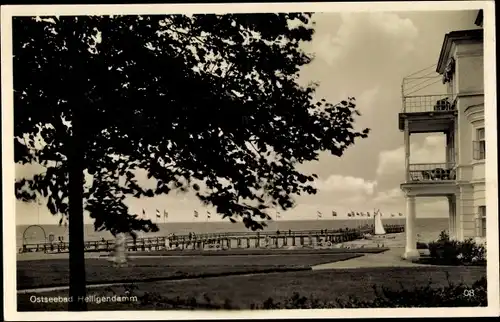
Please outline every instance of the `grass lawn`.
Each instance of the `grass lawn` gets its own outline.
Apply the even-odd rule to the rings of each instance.
[[[137,288],[132,294],[139,296],[139,301],[130,303],[89,303],[88,310],[136,310],[169,309],[174,307],[167,302],[177,299],[186,300],[186,305],[177,308],[191,308],[204,309],[231,302],[231,308],[248,309],[252,303],[261,304],[269,298],[273,298],[276,303],[291,297],[295,291],[303,296],[319,298],[325,301],[334,301],[338,298],[346,299],[351,295],[363,300],[372,300],[375,296],[372,286],[384,286],[393,289],[401,288],[401,284],[408,289],[418,286],[425,286],[431,279],[433,287],[447,286],[446,274],[449,273],[449,280],[455,283],[463,282],[469,285],[487,274],[484,267],[395,267],[393,268],[372,268],[318,271],[303,271],[265,274],[249,276],[233,276],[205,278],[183,281],[167,281],[136,284]],[[46,310],[66,310],[66,304],[34,304],[29,301],[30,294],[18,295],[18,307],[19,311]],[[114,294],[124,297],[126,288],[122,286],[90,289],[87,295],[104,296],[110,296]],[[67,296],[67,291],[44,292],[43,296]],[[155,294],[160,294],[162,301],[155,300]],[[144,293],[149,294],[149,300],[144,301]]]
[[[107,259],[86,259],[87,284],[97,284],[113,282],[134,281],[155,281],[164,279],[183,278],[207,275],[221,275],[276,271],[308,269],[312,266],[320,264],[339,261],[362,256],[361,254],[347,253],[339,253],[335,254],[321,254],[271,255],[261,256],[255,255],[213,256],[171,257],[155,258],[149,257],[137,259],[132,259],[127,267],[116,268]],[[50,260],[17,261],[17,289],[28,289],[40,287],[61,286],[69,285],[69,264],[67,259],[54,259]]]

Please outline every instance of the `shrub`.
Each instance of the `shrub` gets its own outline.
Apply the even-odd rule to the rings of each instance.
[[[440,242],[446,242],[450,240],[450,237],[448,233],[446,233],[448,232],[444,230],[442,231],[441,231],[437,241]]]
[[[486,265],[486,250],[485,246],[477,244],[472,238],[462,241],[450,240],[448,235],[446,232],[442,231],[437,241],[429,243],[428,245],[430,256],[430,263],[448,265]]]
[[[442,241],[432,242],[428,244],[430,257],[432,258],[434,262],[442,264],[455,265],[459,263],[459,258],[458,256],[459,252],[457,243],[459,242],[452,240],[448,241]]]
[[[443,287],[432,287],[431,280],[427,285],[409,289],[401,285],[401,289],[393,289],[385,287],[380,288],[373,286],[376,297],[374,300],[362,300],[352,296],[347,299],[338,299],[334,301],[325,301],[312,296],[308,297],[303,296],[296,292],[290,297],[278,303],[272,297],[260,303],[252,303],[248,306],[251,310],[292,309],[348,308],[391,308],[414,307],[466,307],[487,306],[487,282],[485,276],[470,286],[463,284],[452,284],[447,273],[448,285]],[[185,300],[178,297],[171,299],[162,296],[156,293],[145,293],[139,297],[141,305],[175,309],[196,309],[229,310],[240,309],[227,299],[221,303],[216,303],[205,294],[202,301],[192,297]]]
[[[426,285],[409,289],[400,283],[400,289],[372,286],[376,296],[374,300],[363,300],[352,296],[346,299],[337,299],[333,301],[327,301],[310,296],[306,297],[296,292],[290,297],[285,299],[281,302],[277,301],[271,297],[261,303],[249,303],[248,308],[252,310],[289,309],[351,308],[391,308],[414,307],[468,307],[487,306],[487,280],[484,276],[469,286],[463,283],[455,284],[450,281],[448,273],[446,271],[447,286],[433,287],[431,281]],[[137,285],[124,285],[124,289],[128,296],[134,295],[138,296],[139,306],[150,308],[174,309],[233,310],[241,309],[229,299],[222,301],[216,301],[212,299],[205,293],[198,298],[192,297],[183,300],[178,296],[174,298],[168,298],[155,292],[146,292],[141,295],[136,294]],[[106,288],[105,292],[116,293],[110,288]]]
[[[464,307],[487,306],[486,278],[483,278],[475,282],[472,286],[468,286],[462,283],[458,284],[454,284],[448,280],[448,286],[439,288],[433,288],[430,281],[426,286],[418,287],[411,291],[402,287],[401,290],[394,290],[383,287],[379,290],[375,289],[377,297],[372,303],[371,307]],[[473,290],[473,297],[468,293]]]
[[[350,297],[346,300],[342,299],[338,299],[333,302],[324,301],[314,298],[307,298],[295,292],[291,298],[287,299],[282,303],[276,302],[271,298],[263,302],[263,305],[252,304],[251,309],[307,309],[330,308],[387,308],[410,307],[466,307],[487,306],[486,278],[483,277],[471,286],[463,284],[454,284],[448,280],[448,285],[444,287],[438,288],[433,288],[431,282],[427,285],[410,290],[406,289],[402,286],[399,290],[390,289],[385,287],[380,288],[374,287],[376,298],[371,301],[361,300],[355,297]]]
[[[428,249],[429,247],[430,246],[426,243],[421,242],[417,242],[417,248],[418,250],[423,249]]]

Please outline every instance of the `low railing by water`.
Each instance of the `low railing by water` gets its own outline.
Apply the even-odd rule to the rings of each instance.
[[[286,246],[295,246],[300,247],[316,245],[321,242],[327,244],[337,244],[362,238],[366,234],[373,234],[373,226],[366,226],[362,228],[354,229],[332,230],[288,231],[280,233],[274,232],[249,232],[205,234],[187,234],[162,237],[149,237],[133,239],[128,237],[126,244],[127,251],[152,251],[172,249],[182,250],[187,249],[198,250],[209,249],[224,249],[265,248],[278,248]],[[19,249],[19,253],[34,252],[59,253],[69,252],[69,242],[46,242],[45,243],[25,244]],[[96,241],[85,241],[85,252],[109,252],[114,250],[115,240],[98,240]],[[386,234],[404,232],[404,225],[384,225]]]

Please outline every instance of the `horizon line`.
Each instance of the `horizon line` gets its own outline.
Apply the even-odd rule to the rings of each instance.
[[[286,222],[309,221],[333,221],[341,219],[344,220],[367,220],[367,217],[357,218],[349,218],[339,218],[335,219],[331,218],[325,219],[302,219],[282,220],[274,221],[276,220],[266,221],[269,222]],[[167,224],[171,223],[188,224],[196,224],[219,223],[224,223],[239,224],[244,222],[238,222],[232,223],[229,221],[198,221],[192,222],[194,221],[168,221],[166,222],[152,222],[155,224]],[[44,223],[22,224],[17,224],[16,222],[16,226],[44,225],[51,225],[58,226],[58,223]],[[434,216],[436,217],[420,217],[415,219],[448,219],[448,217]],[[396,217],[387,217],[383,219],[400,219],[407,218],[404,216],[398,216]],[[84,223],[84,225],[93,225],[93,223]],[[368,217],[368,218],[372,219],[374,217]]]

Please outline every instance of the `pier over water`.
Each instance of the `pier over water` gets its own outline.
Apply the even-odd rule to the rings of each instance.
[[[355,229],[329,230],[313,230],[274,232],[238,232],[172,235],[160,237],[126,238],[126,248],[128,252],[170,250],[214,250],[237,249],[276,248],[329,247],[362,238],[367,235],[374,235],[374,226],[364,226],[366,227]],[[18,253],[42,252],[49,253],[63,253],[69,251],[69,243],[61,241],[46,242],[39,243],[23,243]],[[106,240],[85,241],[85,252],[109,252],[114,250],[115,244],[114,238]],[[404,225],[383,225],[387,234],[404,232]]]

